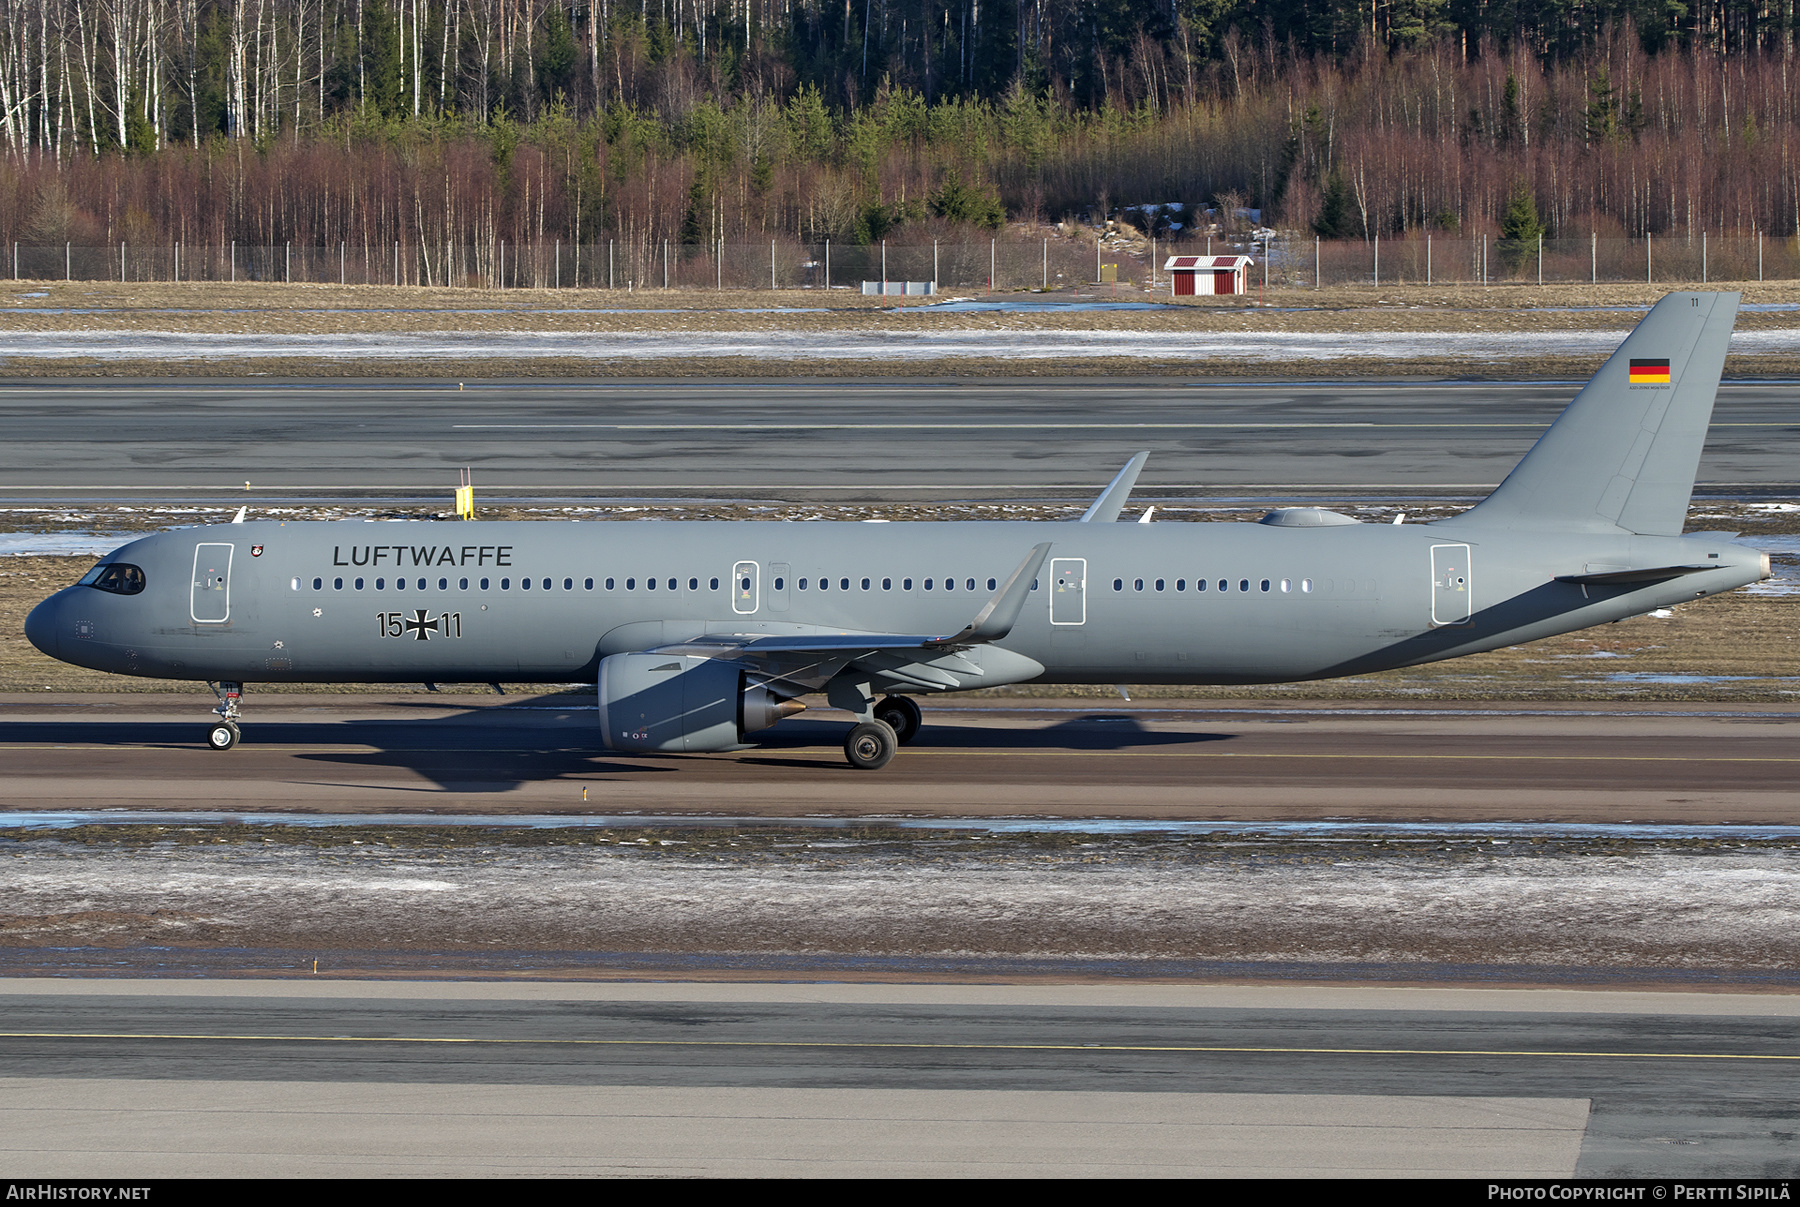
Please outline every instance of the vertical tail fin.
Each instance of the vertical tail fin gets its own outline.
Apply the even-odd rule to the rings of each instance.
[[[1674,536],[1682,532],[1740,297],[1737,293],[1672,293],[1657,303],[1489,498],[1451,522],[1502,528],[1552,528]]]

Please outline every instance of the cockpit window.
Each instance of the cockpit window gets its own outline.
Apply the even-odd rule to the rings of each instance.
[[[138,566],[120,563],[111,563],[94,567],[81,581],[80,585],[91,586],[101,590],[124,595],[135,595],[145,590],[146,580],[144,572]]]

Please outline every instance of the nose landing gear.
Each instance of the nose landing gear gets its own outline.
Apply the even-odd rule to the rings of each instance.
[[[213,711],[221,719],[210,727],[207,737],[207,745],[214,750],[229,750],[237,745],[241,737],[241,732],[237,723],[241,716],[239,705],[242,693],[242,684],[233,682],[221,682],[211,686],[220,703]]]

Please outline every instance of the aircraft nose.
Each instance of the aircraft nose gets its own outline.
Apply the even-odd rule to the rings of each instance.
[[[62,598],[60,593],[42,602],[32,609],[25,620],[24,629],[27,638],[33,646],[48,656],[60,660],[58,636],[60,628],[59,620],[62,609]]]

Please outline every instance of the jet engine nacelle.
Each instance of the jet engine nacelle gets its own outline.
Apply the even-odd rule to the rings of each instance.
[[[742,744],[746,735],[769,728],[783,717],[802,710],[805,706],[754,680],[738,665],[709,658],[670,654],[632,653],[610,655],[601,661],[598,682],[599,719],[605,747],[617,751],[687,753],[729,750]]]

